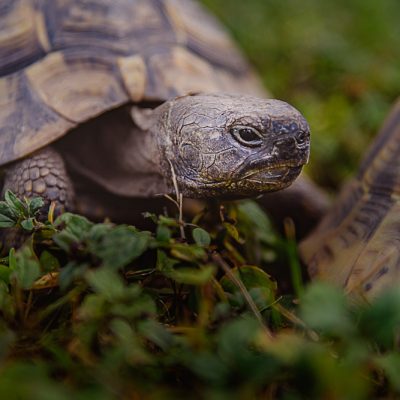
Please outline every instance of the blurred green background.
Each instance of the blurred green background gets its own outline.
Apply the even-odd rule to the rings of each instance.
[[[202,0],[205,5],[226,25],[262,78],[265,85],[275,97],[288,101],[300,109],[309,121],[312,129],[312,152],[308,171],[315,181],[333,191],[355,170],[371,139],[378,129],[390,107],[400,92],[400,0],[394,0],[241,0]]]

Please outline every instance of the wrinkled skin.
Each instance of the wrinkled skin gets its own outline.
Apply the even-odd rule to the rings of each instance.
[[[305,120],[297,110],[282,101],[261,99],[237,95],[205,94],[184,96],[170,100],[153,109],[134,107],[131,113],[124,107],[105,114],[83,124],[54,144],[6,167],[4,190],[10,189],[21,197],[42,196],[48,205],[53,200],[61,207],[82,213],[96,219],[113,216],[113,206],[106,208],[100,200],[107,194],[121,196],[126,199],[150,198],[175,191],[174,179],[182,196],[196,198],[237,198],[256,195],[285,188],[298,176],[309,155],[309,128]],[[91,181],[106,191],[102,196],[86,189]]]
[[[266,192],[280,190],[290,185],[299,174],[303,165],[308,161],[310,144],[309,126],[303,116],[291,106],[279,100],[261,99],[245,96],[220,94],[210,95],[200,94],[181,97],[165,103],[150,113],[137,110],[133,112],[134,121],[151,132],[157,142],[161,157],[159,161],[169,189],[173,189],[173,174],[175,174],[179,189],[184,196],[195,198],[222,197],[237,198],[256,195]]]

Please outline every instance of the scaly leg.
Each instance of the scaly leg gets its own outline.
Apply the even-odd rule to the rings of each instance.
[[[56,206],[55,210],[57,215],[64,210],[72,208],[74,193],[72,184],[68,176],[62,157],[57,151],[50,147],[46,147],[19,161],[12,163],[5,171],[5,177],[3,190],[3,194],[8,189],[14,192],[17,196],[21,198],[25,197],[30,198],[40,196],[45,200],[45,205],[41,211],[39,217],[42,220],[47,218],[47,213],[51,202],[55,202]]]

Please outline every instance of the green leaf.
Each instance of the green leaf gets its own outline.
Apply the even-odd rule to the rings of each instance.
[[[32,251],[30,246],[26,245],[18,250],[15,255],[16,259],[16,266],[13,270],[11,277],[17,281],[20,287],[24,289],[30,289],[35,281],[40,275],[40,265]]]
[[[55,227],[60,227],[65,226],[64,229],[74,236],[79,240],[85,237],[94,224],[84,217],[76,214],[68,213],[64,213],[59,216],[54,223]]]
[[[171,248],[171,255],[176,258],[180,260],[191,262],[201,261],[206,257],[206,253],[204,249],[197,245],[190,245],[182,243],[175,243]]]
[[[254,349],[254,344],[261,334],[262,328],[256,319],[245,314],[242,318],[236,318],[224,324],[218,333],[217,338],[218,347],[215,352],[229,369],[230,377],[240,377],[248,385],[261,385],[275,376],[277,376],[279,369],[279,365],[275,359],[265,354],[262,355]]]
[[[128,320],[145,319],[150,317],[154,317],[156,312],[156,308],[155,304],[151,298],[147,295],[142,293],[141,288],[137,285],[130,285],[129,287],[125,287],[123,298],[118,301],[114,301],[110,302],[109,306],[110,306],[109,310],[110,314],[124,318]]]
[[[196,244],[202,247],[207,247],[210,245],[211,241],[211,240],[210,236],[208,232],[201,228],[195,228],[192,233],[193,238]]]
[[[0,214],[1,214],[11,219],[16,221],[18,218],[18,216],[12,208],[4,201],[0,201]]]
[[[7,284],[11,283],[10,282],[10,276],[12,272],[12,271],[8,266],[0,264],[0,280]]]
[[[87,321],[100,320],[105,317],[106,312],[108,311],[106,306],[107,304],[107,299],[103,296],[99,295],[97,294],[90,294],[85,297],[80,307],[79,308],[78,313],[79,319],[86,322]]]
[[[0,308],[2,315],[1,321],[4,321],[4,318],[7,318],[11,320],[14,318],[16,310],[15,300],[10,292],[9,286],[5,281],[0,280]],[[0,332],[4,330],[3,325],[0,321]],[[1,349],[0,352],[4,352],[4,349]],[[0,345],[1,348],[1,342]]]
[[[355,331],[355,327],[351,317],[344,293],[338,288],[324,282],[315,282],[309,286],[300,300],[300,314],[303,320],[313,329],[320,331],[329,336],[340,337],[344,339],[350,340]]]
[[[183,361],[186,365],[188,369],[194,373],[210,386],[223,386],[228,379],[229,381],[230,365],[228,365],[218,355],[213,352],[202,351],[194,356],[190,353],[184,355]],[[232,399],[235,397],[227,395],[227,397]]]
[[[7,216],[3,214],[0,214],[0,228],[5,228],[12,227],[16,225],[16,221]]]
[[[132,364],[136,367],[142,364],[148,364],[152,362],[152,355],[142,346],[140,341],[136,333],[128,323],[124,320],[114,318],[110,324],[110,328],[113,333],[117,339],[118,348],[124,351],[122,353],[127,362]]]
[[[139,332],[158,346],[164,351],[166,351],[175,343],[174,337],[165,327],[165,326],[161,324],[157,321],[149,319],[141,322],[138,327]]]
[[[116,269],[122,268],[143,254],[147,250],[150,240],[150,236],[145,232],[139,232],[128,226],[122,225],[112,229],[101,237],[99,237],[94,241],[89,241],[88,246],[89,250],[98,257],[102,259],[105,264],[111,266]]]
[[[239,216],[240,220],[245,220],[247,224],[252,231],[256,230],[259,239],[268,244],[275,244],[277,240],[276,234],[273,229],[270,221],[267,215],[262,209],[255,201],[249,200],[244,200],[239,202],[238,206],[239,212]]]
[[[93,225],[90,229],[88,233],[87,239],[94,242],[100,240],[114,228],[114,225],[110,223],[100,223]]]
[[[156,267],[158,271],[163,272],[172,269],[175,265],[179,263],[179,261],[175,259],[168,257],[166,253],[158,248],[157,252],[157,256]]]
[[[37,197],[30,199],[28,208],[30,216],[35,216],[44,205],[44,200],[40,197]]]
[[[143,212],[142,214],[145,219],[151,219],[153,223],[158,223],[158,218],[156,214],[148,212]]]
[[[216,268],[212,265],[206,265],[201,267],[201,269],[190,267],[182,266],[184,267],[177,267],[169,269],[164,269],[163,274],[167,277],[172,279],[178,283],[194,285],[203,285],[210,281],[214,275]]]
[[[7,190],[5,194],[5,200],[8,205],[11,209],[15,211],[18,216],[23,217],[27,216],[27,210],[25,206],[21,200],[16,197],[14,193],[13,193],[9,190]]]
[[[159,224],[156,231],[156,238],[159,242],[163,242],[167,243],[170,241],[171,237],[171,231],[166,225],[162,224]]]
[[[71,233],[67,230],[64,230],[60,232],[53,235],[53,241],[63,250],[68,253],[71,249],[72,245],[79,242],[79,238]]]
[[[42,359],[35,362],[29,363],[22,361],[12,363],[4,370],[0,376],[0,398],[13,400],[20,399],[41,400],[70,400],[72,396],[72,392],[61,385],[49,376],[49,366]]]
[[[21,223],[22,228],[28,231],[32,231],[34,227],[34,218],[28,218],[30,219],[23,220]]]
[[[89,267],[87,263],[79,264],[74,261],[69,261],[64,267],[60,269],[59,278],[60,290],[66,290],[70,286],[75,279],[82,279]]]
[[[400,354],[397,352],[392,352],[376,358],[375,362],[379,367],[383,369],[385,374],[389,381],[391,386],[395,389],[397,393],[400,393],[400,381],[399,377],[400,365]]]
[[[60,269],[60,265],[59,261],[56,257],[46,250],[45,250],[41,253],[40,258],[40,263],[43,269],[43,271],[48,272],[58,271]]]
[[[400,331],[400,291],[397,285],[395,287],[384,292],[360,313],[359,329],[364,335],[381,345],[387,348],[392,348]]]
[[[9,266],[11,270],[15,270],[17,266],[17,262],[15,254],[15,248],[11,248],[9,251],[8,262],[9,262]]]
[[[223,225],[226,228],[227,232],[236,242],[241,243],[241,241],[239,233],[237,229],[233,224],[226,222],[224,222]]]
[[[86,272],[85,276],[87,281],[94,290],[110,301],[118,300],[123,296],[124,292],[124,285],[121,278],[116,272],[105,267],[94,270],[90,270]]]
[[[87,238],[90,231],[94,224],[85,217],[70,213],[64,213],[59,216],[54,223],[54,226],[62,230],[58,233],[54,234],[53,237],[54,242],[66,252],[70,252],[71,248],[83,241]]]
[[[274,301],[277,288],[276,284],[266,272],[255,266],[244,266],[231,269],[232,274],[242,281],[247,290],[249,291],[257,305],[261,309],[267,307]],[[226,292],[233,294],[241,291],[233,281],[232,281],[228,275],[224,275],[220,281],[221,285]]]
[[[159,218],[159,223],[164,225],[174,227],[178,227],[180,226],[179,222],[175,219],[174,218],[166,217],[162,215],[160,215]]]
[[[158,249],[157,254],[157,269],[165,276],[179,283],[183,283],[195,285],[202,285],[208,282],[213,276],[215,271],[215,267],[210,265],[206,265],[201,267],[201,269],[197,268],[184,266],[178,267],[179,261],[175,259],[168,257],[164,251]]]

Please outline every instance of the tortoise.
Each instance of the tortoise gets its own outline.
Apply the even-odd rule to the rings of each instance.
[[[195,2],[188,0],[30,0],[0,0],[0,164],[4,170],[4,189],[10,189],[20,196],[43,196],[47,203],[55,202],[58,208],[96,214],[96,195],[101,192],[109,199],[114,195],[126,199],[141,198],[145,200],[160,194],[173,192],[176,187],[184,196],[196,198],[223,197],[234,198],[256,195],[285,188],[298,176],[309,155],[310,133],[309,126],[299,111],[282,101],[267,98],[257,78],[216,21]]]
[[[400,282],[400,117],[400,98],[382,126],[381,130],[362,162],[356,177],[348,182],[341,192],[338,200],[320,223],[313,233],[300,244],[300,253],[312,278],[330,281],[344,288],[352,298],[369,301],[388,288]]]

